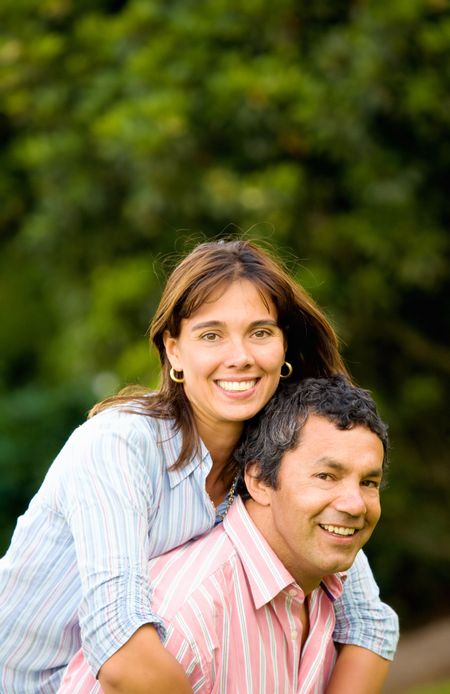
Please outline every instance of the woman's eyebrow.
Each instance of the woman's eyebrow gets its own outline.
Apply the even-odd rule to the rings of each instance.
[[[206,321],[194,324],[191,328],[191,331],[199,330],[207,328],[220,327],[226,324],[222,321],[214,320]],[[256,328],[262,326],[269,326],[278,327],[278,324],[276,320],[270,318],[266,319],[262,319],[250,322],[249,328]]]
[[[224,323],[220,321],[214,320],[208,320],[210,321],[206,321],[195,324],[191,326],[191,331],[207,328],[215,327],[219,327],[223,325]]]

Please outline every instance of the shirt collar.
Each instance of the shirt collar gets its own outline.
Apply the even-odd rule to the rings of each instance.
[[[285,588],[295,581],[275,554],[254,524],[247,513],[243,500],[238,496],[225,517],[223,524],[224,529],[234,546],[240,558],[248,579],[255,606],[257,610],[271,600]]]
[[[344,572],[339,572],[339,573],[328,575],[323,578],[320,585],[332,603],[341,596],[343,589],[344,584],[347,578],[347,574]]]
[[[208,474],[212,465],[212,461],[209,452],[201,439],[199,452],[194,454],[191,460],[186,464],[175,470],[171,469],[178,457],[181,449],[182,441],[182,437],[181,432],[174,429],[174,420],[158,419],[158,432],[157,445],[162,448],[164,458],[168,473],[170,487],[174,488],[186,478],[197,468],[202,465],[204,470],[204,478]]]
[[[291,584],[296,584],[294,579],[270,547],[265,539],[256,527],[248,514],[242,499],[238,496],[223,521],[224,530],[233,544],[239,556],[247,576],[256,609],[258,609],[270,601]],[[332,602],[341,594],[343,587],[343,576],[336,574],[323,577],[321,587]]]

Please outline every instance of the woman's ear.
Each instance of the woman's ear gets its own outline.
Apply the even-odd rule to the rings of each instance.
[[[244,475],[245,482],[248,492],[253,500],[257,503],[263,506],[270,506],[270,489],[265,482],[258,478],[259,472],[259,467],[257,462],[252,462],[247,464]]]
[[[178,342],[177,338],[172,337],[169,331],[165,330],[163,334],[163,341],[166,353],[171,366],[177,371],[182,371],[182,367],[179,352],[178,346]]]

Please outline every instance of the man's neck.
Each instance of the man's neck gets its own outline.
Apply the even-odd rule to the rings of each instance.
[[[273,525],[273,521],[270,512],[269,507],[263,506],[250,498],[245,501],[245,506],[248,514],[254,524],[278,558],[304,593],[305,598],[316,588],[320,585],[322,577],[312,577],[307,574],[300,565],[294,564],[284,551],[276,530]]]

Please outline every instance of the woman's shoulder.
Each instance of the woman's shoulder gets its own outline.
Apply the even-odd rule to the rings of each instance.
[[[82,441],[87,443],[110,437],[127,441],[132,445],[139,445],[158,444],[163,441],[178,435],[174,432],[173,420],[156,417],[144,409],[141,403],[130,401],[130,403],[111,406],[94,415],[78,426],[70,437],[68,441],[76,441],[79,445]]]
[[[61,483],[65,487],[68,480],[77,480],[91,477],[93,473],[100,475],[124,477],[128,473],[134,478],[143,480],[142,484],[147,484],[150,479],[156,479],[169,465],[172,460],[172,450],[179,451],[180,445],[180,434],[174,432],[172,420],[155,418],[147,414],[142,414],[122,406],[115,406],[106,408],[81,424],[69,437],[50,467],[47,476],[52,479],[58,488]]]

